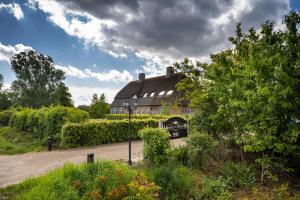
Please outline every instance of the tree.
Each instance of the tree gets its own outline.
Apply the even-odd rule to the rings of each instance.
[[[252,27],[246,34],[242,31],[241,24],[237,24],[236,35],[230,38],[234,48],[211,55],[211,64],[198,63],[194,65],[187,59],[180,64],[174,65],[186,74],[187,78],[177,86],[188,90],[186,94],[199,109],[198,113],[194,119],[196,127],[203,131],[219,136],[225,135],[233,140],[242,150],[259,153],[261,157],[256,161],[261,165],[261,182],[266,176],[273,178],[271,170],[279,167],[286,170],[285,163],[288,157],[300,158],[300,42],[300,35],[298,30],[300,22],[300,17],[298,13],[292,12],[284,19],[285,30],[275,32],[273,22],[268,21],[263,24],[259,34]]]
[[[64,73],[62,70],[55,69],[52,58],[48,56],[38,53],[34,51],[30,51],[26,52],[22,52],[13,56],[11,62],[12,69],[16,75],[16,80],[12,84],[11,88],[14,93],[14,103],[22,106],[35,107],[48,106],[55,103],[56,93],[59,87],[63,88],[62,86],[62,82],[65,78]]]
[[[4,75],[0,74],[0,90],[2,90],[3,84],[3,76]]]
[[[97,95],[95,93],[93,96],[92,102],[90,108],[90,114],[91,118],[104,118],[106,113],[107,115],[109,112],[109,105],[106,101],[105,95],[103,94],[101,94],[100,98],[96,100]]]
[[[98,100],[98,95],[97,94],[93,94],[92,101],[91,105],[92,104],[95,104]]]
[[[3,78],[4,79],[2,74],[0,74],[0,110],[4,110],[10,108],[12,104],[11,99],[10,101],[9,95],[7,91],[3,91],[2,89],[4,80],[3,82]]]
[[[69,93],[69,88],[63,83],[61,82],[57,87],[54,93],[55,104],[57,104],[69,107],[73,107],[73,103],[71,98],[72,96],[70,92]]]

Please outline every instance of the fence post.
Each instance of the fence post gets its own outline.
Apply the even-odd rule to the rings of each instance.
[[[94,163],[94,154],[93,153],[89,153],[88,155],[87,153],[87,163]]]
[[[52,137],[48,137],[48,151],[52,151],[53,145],[53,141]]]

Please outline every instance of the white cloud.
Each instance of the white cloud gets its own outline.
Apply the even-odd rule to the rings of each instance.
[[[271,5],[268,0],[234,0],[230,1],[208,0],[192,0],[182,1],[168,0],[163,3],[159,1],[137,0],[128,1],[64,0],[28,0],[30,7],[37,8],[48,14],[48,20],[65,31],[69,35],[77,37],[89,45],[94,45],[103,51],[117,57],[125,57],[132,53],[145,60],[145,65],[141,66],[139,70],[143,70],[150,76],[165,73],[165,67],[171,65],[175,62],[181,61],[185,57],[205,61],[209,61],[209,54],[217,52],[231,47],[231,43],[227,39],[234,34],[236,23],[242,22],[244,31],[251,27],[259,28],[260,24],[267,20],[272,20],[276,22],[276,25],[281,24],[283,16],[289,12],[290,0],[274,0]],[[102,79],[102,75],[90,75]]]
[[[104,93],[108,102],[111,103],[113,100],[116,94],[119,90],[117,89],[107,88],[89,87],[77,87],[71,86],[70,85],[69,90],[72,95],[72,98],[75,104],[75,106],[82,105],[88,105],[91,103],[92,95],[95,93],[99,95],[103,93]]]
[[[126,70],[121,71],[123,72],[113,69],[108,71],[100,72],[93,72],[89,69],[82,70],[78,68],[74,67],[70,65],[66,66],[63,66],[55,65],[56,68],[61,70],[65,72],[67,76],[70,76],[80,78],[94,78],[100,81],[104,81],[109,82],[111,81],[116,83],[120,83],[124,82],[125,83],[133,80],[133,76]]]
[[[68,86],[70,92],[72,96],[72,100],[74,101],[75,106],[82,105],[90,105],[92,97],[92,96],[94,93],[98,94],[98,96],[103,93],[105,94],[107,102],[110,103],[112,102],[115,96],[119,90],[118,89],[108,88],[88,87],[84,87]],[[3,88],[5,90],[10,88],[11,87],[11,83],[4,83]]]
[[[10,58],[14,55],[21,52],[26,51],[33,50],[33,48],[32,47],[21,44],[16,44],[15,46],[9,45],[3,45],[0,41],[0,61],[5,61],[9,63],[10,62]]]
[[[22,19],[24,16],[23,12],[19,4],[15,3],[6,4],[2,3],[0,3],[0,10],[6,10],[10,13],[14,15],[14,17],[18,20]]]
[[[95,17],[85,12],[77,11],[68,9],[62,5],[55,1],[51,0],[28,0],[28,6],[35,9],[37,6],[41,10],[49,15],[48,18],[52,23],[61,28],[69,35],[78,37],[78,38],[83,40],[86,44],[95,45],[99,47],[104,47],[108,39],[104,33],[105,29],[111,29],[117,25],[113,20],[102,20]],[[117,53],[111,50],[107,49],[105,52],[117,57],[122,57],[127,56],[123,53]],[[127,48],[119,44],[118,48]],[[118,45],[116,44],[110,44],[113,45]]]

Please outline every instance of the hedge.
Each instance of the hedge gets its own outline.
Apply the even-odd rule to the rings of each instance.
[[[9,123],[9,121],[12,115],[13,115],[13,111],[11,110],[7,110],[0,112],[0,126],[7,126]]]
[[[61,147],[68,147],[85,146],[94,145],[124,141],[128,140],[128,121],[124,120],[105,120],[96,122],[74,123],[68,123],[64,125],[62,129],[61,140]],[[132,139],[140,139],[138,132],[142,129],[147,127],[154,128],[158,127],[159,120],[155,119],[149,119],[139,120],[133,119],[131,125],[131,133]]]
[[[166,119],[170,117],[170,116],[163,115],[159,114],[152,115],[148,114],[133,114],[132,117],[132,119],[150,119],[148,118],[157,119]],[[126,119],[128,118],[128,114],[106,114],[105,117],[106,119],[111,120],[121,120]]]
[[[12,116],[9,123],[11,127],[14,127],[20,130],[27,131],[32,133],[34,137],[37,137],[42,139],[50,136],[59,141],[60,137],[61,129],[64,124],[68,122],[81,122],[86,120],[90,117],[87,112],[76,108],[72,108],[60,106],[54,106],[56,107],[45,108],[37,109],[39,110],[34,109],[26,108],[18,112],[15,112]]]

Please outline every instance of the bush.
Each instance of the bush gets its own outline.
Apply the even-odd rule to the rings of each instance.
[[[153,181],[159,186],[161,187],[160,194],[160,199],[175,199],[173,200],[181,199],[179,200],[191,199],[192,193],[193,183],[192,174],[187,168],[183,167],[176,168],[174,169],[167,166],[163,166],[161,167],[155,168],[149,171],[149,178]]]
[[[133,114],[132,117],[132,119],[148,119],[150,118],[155,119],[159,119],[164,120],[162,119],[167,119],[169,116],[162,115],[158,114],[154,115],[144,114]],[[121,120],[128,119],[128,114],[106,114],[105,117],[106,119],[111,120]]]
[[[33,111],[33,109],[27,108],[26,108],[14,113],[11,118],[9,122],[9,125],[12,127],[16,128],[20,130],[26,131],[27,129],[28,128],[26,123],[28,115]]]
[[[176,147],[170,150],[169,151],[168,153],[170,162],[172,162],[169,164],[173,164],[177,165],[180,164],[178,165],[188,166],[188,154],[187,147],[185,146],[178,146],[180,147]]]
[[[254,185],[256,181],[256,175],[255,171],[252,167],[245,164],[240,163],[226,162],[221,167],[219,171],[219,175],[233,188],[243,188],[250,187]]]
[[[0,112],[0,126],[8,126],[10,120],[13,114],[13,111],[9,110],[5,110],[5,111]]]
[[[82,122],[88,119],[89,118],[89,114],[85,111],[76,108],[72,108],[60,106],[56,106],[56,107],[51,108],[47,113],[45,117],[46,125],[46,130],[47,136],[50,136],[59,141],[61,137],[60,133],[61,133],[62,126],[68,122],[73,123]]]
[[[165,162],[167,160],[167,152],[170,148],[170,134],[166,130],[159,128],[147,128],[142,130],[140,134],[142,139],[144,143],[143,153],[144,159],[145,160],[151,163],[157,163],[157,164]]]
[[[89,199],[93,200],[102,199],[125,199],[146,200],[155,199],[158,194],[159,187],[154,184],[156,183],[149,182],[147,177],[143,173],[139,173],[135,170],[127,167],[126,165],[109,162],[97,162],[93,164],[85,164],[77,166],[70,164],[66,165],[62,168],[51,172],[44,176],[26,181],[29,184],[22,183],[25,187],[15,199],[29,200],[34,199],[53,200],[51,199],[60,200],[72,200]]]
[[[189,159],[189,164],[192,166],[197,167],[201,167],[205,165],[209,161],[212,154],[214,153],[216,148],[218,144],[219,143],[215,140],[209,135],[205,133],[193,133],[187,137],[187,148]]]
[[[64,123],[71,122],[81,122],[88,119],[89,117],[87,112],[76,108],[72,108],[60,106],[54,106],[56,107],[44,108],[38,109],[38,110],[26,108],[13,114],[9,123],[11,127],[13,127],[23,131],[27,131],[32,133],[33,137],[37,137],[41,139],[50,136],[54,137],[54,139],[60,139],[61,129]]]
[[[62,129],[61,142],[61,146],[66,147],[74,147],[82,145],[94,145],[124,141],[128,140],[128,121],[124,120],[104,120],[100,121],[90,121],[83,123],[69,123],[64,125]],[[146,120],[132,120],[131,125],[131,135],[132,139],[138,139],[140,138],[138,134],[139,130],[144,129],[142,128],[151,127],[153,128],[158,127],[159,120],[148,119]]]
[[[203,179],[201,192],[196,199],[211,200],[229,200],[233,199],[233,196],[229,190],[230,188],[224,180],[220,178],[212,178],[206,177]]]
[[[37,138],[42,139],[46,137],[46,125],[47,125],[45,117],[47,113],[49,110],[49,108],[44,107],[38,110],[33,110],[28,114],[26,122],[27,131],[31,133],[34,138]]]

